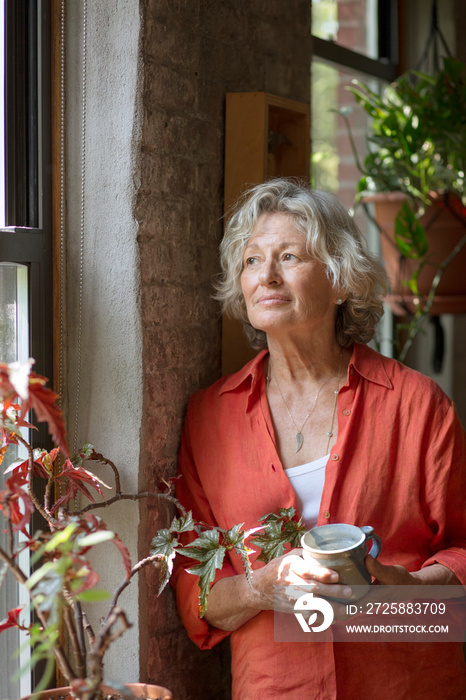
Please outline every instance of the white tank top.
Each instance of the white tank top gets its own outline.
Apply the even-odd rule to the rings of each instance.
[[[284,470],[295,492],[297,499],[298,507],[303,517],[303,521],[309,529],[316,526],[317,522],[324,483],[325,473],[325,467],[330,455],[327,455],[314,461]]]

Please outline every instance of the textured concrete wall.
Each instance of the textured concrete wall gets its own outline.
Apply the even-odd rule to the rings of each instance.
[[[81,204],[82,108],[83,2],[66,2],[66,178],[67,296],[68,300],[67,343],[68,361],[67,374],[69,432],[73,449],[88,440],[120,467],[124,491],[136,491],[138,486],[139,436],[141,420],[141,333],[139,311],[139,270],[136,238],[137,226],[133,216],[134,176],[137,166],[133,144],[138,131],[138,48],[140,21],[138,0],[103,0],[88,2],[87,27],[87,49],[84,237],[81,245]],[[138,589],[134,582],[122,596],[121,603],[135,627],[123,635],[106,656],[105,678],[123,681],[139,680]],[[137,558],[138,505],[126,501],[100,513],[109,527],[113,527],[129,547],[133,563]],[[111,590],[124,579],[121,557],[114,546],[99,545],[96,550],[102,587]],[[82,320],[81,361],[78,368],[80,273],[82,268]],[[113,483],[109,468],[96,467],[99,476],[108,483]],[[104,606],[93,606],[94,620],[104,613]],[[79,393],[79,414],[75,444],[75,413]]]
[[[141,293],[143,334],[144,412],[141,459],[147,485],[156,487],[161,477],[174,474],[183,413],[188,397],[196,388],[212,383],[220,374],[220,322],[218,305],[210,298],[212,278],[217,271],[217,252],[223,211],[224,121],[225,93],[232,91],[265,91],[301,101],[309,101],[310,27],[310,3],[306,0],[225,0],[142,0],[143,33],[142,56],[144,69],[141,183],[136,210],[141,266]],[[147,652],[147,671],[149,678],[170,687],[178,698],[219,699],[229,697],[229,665],[227,644],[210,652],[198,652],[179,625],[171,589],[156,600],[156,575],[150,571],[147,578],[146,614],[147,630],[141,629],[141,653]],[[147,538],[163,520],[158,509],[150,510],[142,531]]]

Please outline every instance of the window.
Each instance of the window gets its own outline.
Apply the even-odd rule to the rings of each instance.
[[[8,362],[34,357],[36,362],[34,370],[52,378],[52,285],[50,123],[50,0],[0,0],[0,38],[4,80],[0,110],[3,137],[0,142],[0,360]],[[25,658],[11,659],[11,650],[17,647],[16,630],[8,630],[0,636],[0,656],[9,672],[0,674],[0,697],[9,698],[21,697],[30,691],[29,677],[10,681],[10,671],[24,664]],[[15,581],[7,577],[0,588],[0,617],[8,610],[27,602],[20,599]],[[33,434],[37,445],[49,444],[44,430],[40,429]],[[7,461],[15,460],[16,454],[7,455]],[[0,471],[0,485],[3,480],[3,467]]]
[[[27,361],[29,354],[28,274],[27,266],[8,263],[0,263],[0,355],[5,362]],[[27,660],[29,653],[26,648],[19,657],[13,656],[13,652],[26,641],[26,635],[13,628],[0,635],[0,658],[8,661],[8,676],[15,676]],[[27,622],[27,610],[28,602],[24,590],[17,587],[14,581],[6,580],[0,588],[0,615],[2,619],[8,610],[19,605],[25,605],[21,618],[22,622]],[[1,687],[2,692],[1,697],[9,698],[20,697],[30,692],[30,684],[27,675],[15,681],[5,678],[6,688]],[[3,471],[18,457],[26,458],[27,454],[24,448],[11,445],[3,462],[0,477],[0,488],[3,488],[4,478]],[[28,570],[28,554],[23,552],[20,556],[20,564],[23,570]],[[0,546],[6,550],[6,534],[0,527]],[[25,430],[24,438],[29,439],[29,431]]]
[[[374,87],[394,79],[397,73],[396,58],[396,2],[389,0],[312,0],[312,28],[314,48],[312,68],[312,112],[313,178],[316,187],[336,192],[348,207],[352,205],[359,176],[343,120],[335,111],[345,106],[351,110],[350,119],[358,153],[363,157],[366,127],[366,117],[346,88],[354,78],[373,83]]]
[[[357,104],[347,87],[355,78],[367,83],[375,90],[394,80],[398,73],[397,20],[397,0],[312,0],[313,59],[311,69],[311,102],[312,179],[315,188],[335,192],[348,208],[352,208],[360,177],[344,120],[336,111],[345,108],[349,111],[349,120],[356,150],[359,158],[364,159],[366,152],[367,115]],[[380,253],[378,233],[360,207],[355,213],[356,222],[367,238],[370,246],[375,252]],[[392,316],[387,308],[380,334],[378,349],[389,356],[393,355],[392,336]]]

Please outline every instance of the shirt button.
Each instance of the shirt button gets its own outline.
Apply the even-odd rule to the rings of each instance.
[[[350,368],[350,375],[352,376],[354,373],[354,369],[352,368]]]
[[[339,459],[339,455],[337,454],[333,454],[332,453],[331,458],[334,461],[338,461]]]
[[[326,512],[323,512],[323,517],[327,519],[330,517],[330,513],[328,511],[324,511]]]
[[[344,408],[343,413],[345,416],[349,416],[351,414],[351,410],[349,409],[345,409]]]

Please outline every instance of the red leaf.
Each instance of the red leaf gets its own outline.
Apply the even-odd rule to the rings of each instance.
[[[87,574],[81,586],[77,589],[73,591],[73,595],[77,595],[81,593],[86,590],[90,589],[98,583],[100,579],[99,575],[91,569],[89,564],[89,569]],[[82,565],[78,568],[82,569]]]
[[[121,553],[126,574],[126,578],[129,579],[130,577],[132,567],[129,552],[127,548],[121,540],[118,534],[113,531],[115,537],[111,540]],[[88,512],[85,517],[88,533],[109,529],[104,522],[98,517]]]
[[[56,501],[54,505],[54,510],[73,499],[80,490],[93,504],[95,500],[87,487],[87,484],[93,487],[102,497],[105,500],[101,487],[102,486],[109,489],[113,488],[106,484],[95,475],[82,467],[75,467],[68,458],[59,474],[53,480],[63,483],[68,482],[68,488],[61,498]]]
[[[9,445],[8,444],[4,444],[0,449],[0,464],[3,462],[4,456],[7,450]]]
[[[11,369],[9,365],[5,363],[0,363],[0,394],[1,400],[4,405],[4,412],[12,405],[13,401],[18,395],[16,390],[11,381]]]
[[[15,608],[11,610],[7,613],[7,618],[2,622],[0,622],[0,632],[8,628],[13,627],[20,627],[18,619],[20,613],[24,606],[20,606],[22,607]]]
[[[121,553],[126,574],[127,581],[130,577],[132,567],[129,552],[127,548],[115,532],[115,536],[112,541],[114,543]]]
[[[57,404],[58,395],[49,388],[45,386],[47,380],[44,377],[31,373],[29,381],[29,401],[39,421],[47,422],[49,432],[53,439],[56,445],[61,447],[66,455],[69,455],[69,450],[66,438],[65,428],[62,411]]]
[[[7,488],[0,492],[0,507],[4,512],[5,516],[10,518],[15,530],[23,532],[27,536],[29,536],[26,527],[29,523],[31,513],[34,511],[34,506],[27,492],[22,488],[23,484],[22,475],[15,472],[11,477],[6,480],[5,484]],[[23,504],[23,507],[20,506],[20,500]]]
[[[15,400],[19,395],[21,399],[21,413],[18,420],[22,420],[28,411],[33,408],[38,421],[47,423],[49,432],[56,444],[62,448],[66,455],[69,455],[62,412],[57,403],[58,395],[51,389],[46,386],[47,379],[35,373],[30,371],[32,360],[25,364],[14,363],[8,364],[0,363],[0,398],[3,403],[3,416],[6,416],[7,409],[13,406]]]
[[[49,454],[46,450],[34,450],[33,476],[38,476],[45,479],[49,479],[52,475],[48,468],[43,464],[47,461],[50,467],[55,460],[59,452],[60,448],[53,448]],[[21,473],[23,479],[23,483],[27,483],[27,480],[29,468],[29,459],[22,461],[18,460],[14,462],[5,470],[4,474],[13,473]]]
[[[176,483],[183,475],[179,475],[177,476],[167,478],[169,479],[162,478],[162,479],[157,488],[159,493],[164,493],[169,494],[173,493],[176,487]]]

